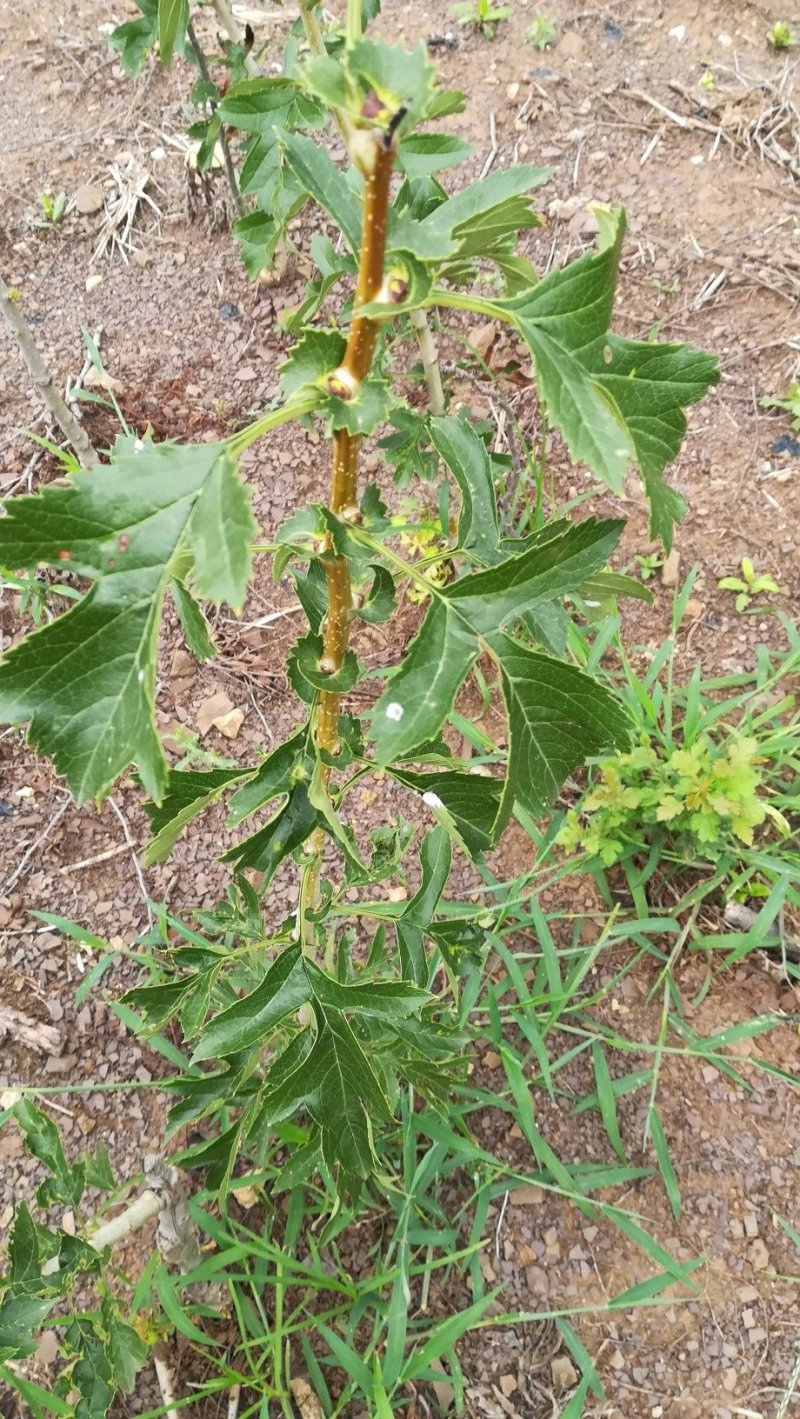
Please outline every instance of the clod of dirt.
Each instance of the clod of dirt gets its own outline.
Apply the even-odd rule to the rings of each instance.
[[[668,587],[673,587],[677,585],[680,567],[680,554],[677,549],[673,548],[668,555],[663,564],[661,570],[661,581],[663,586]]]
[[[197,669],[196,663],[191,655],[184,648],[177,648],[172,655],[170,666],[171,674],[174,679],[181,679],[195,676]]]
[[[199,704],[195,717],[195,721],[198,731],[202,737],[206,736],[214,724],[215,720],[229,714],[234,708],[232,701],[224,691],[217,691]]]
[[[74,194],[75,209],[82,215],[90,215],[100,211],[104,207],[105,195],[102,188],[92,184],[86,184],[79,187]]]
[[[566,199],[554,198],[548,205],[548,216],[555,221],[566,221],[572,218],[585,204],[585,198],[581,195],[574,195]]]
[[[40,1366],[49,1367],[55,1364],[60,1352],[59,1339],[57,1333],[53,1330],[47,1330],[42,1333],[36,1352],[36,1360]]]
[[[509,1194],[509,1201],[511,1205],[532,1206],[540,1206],[544,1200],[544,1190],[534,1185],[527,1184],[514,1187]]]
[[[249,1185],[233,1189],[234,1196],[239,1204],[246,1209],[250,1209],[258,1203],[259,1199],[259,1195],[255,1188]]]
[[[553,1358],[550,1366],[553,1385],[557,1391],[562,1391],[573,1387],[578,1381],[578,1375],[570,1358],[566,1354]]]
[[[7,1035],[18,1040],[27,1048],[39,1053],[46,1053],[60,1049],[60,1034],[54,1027],[36,1020],[9,1006],[0,1005],[0,1039]]]
[[[587,47],[585,39],[575,31],[567,31],[562,36],[554,52],[557,59],[561,60],[568,59],[581,60],[586,57]]]
[[[755,1238],[748,1248],[748,1256],[750,1263],[754,1270],[764,1270],[768,1268],[770,1264],[770,1258],[768,1250],[762,1238]]]
[[[225,738],[236,739],[244,719],[244,712],[238,708],[234,708],[228,713],[215,717],[212,724]]]

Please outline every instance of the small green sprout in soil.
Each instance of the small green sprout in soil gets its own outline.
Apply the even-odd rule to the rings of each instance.
[[[46,191],[39,194],[38,200],[40,214],[35,220],[37,226],[51,227],[58,225],[64,214],[67,200],[66,193],[62,191],[55,196]]]
[[[776,50],[787,50],[795,43],[794,33],[789,23],[785,21],[776,21],[766,36],[768,44]]]
[[[782,398],[768,397],[760,401],[761,407],[778,409],[792,415],[791,428],[796,431],[800,431],[800,381],[792,381],[786,396]]]
[[[770,574],[757,574],[750,558],[743,557],[741,563],[741,577],[729,576],[721,578],[717,584],[719,589],[729,591],[736,594],[734,603],[737,613],[744,613],[758,595],[780,594],[781,589]]]
[[[539,51],[545,51],[555,40],[557,33],[557,26],[550,16],[537,9],[532,25],[526,31],[527,40]]]
[[[653,552],[648,554],[636,554],[633,559],[636,565],[640,579],[645,582],[649,581],[663,565],[664,558],[657,552]]]
[[[494,38],[497,25],[509,19],[510,11],[509,6],[493,6],[490,0],[459,0],[450,7],[450,12],[461,26],[474,26],[487,40]]]

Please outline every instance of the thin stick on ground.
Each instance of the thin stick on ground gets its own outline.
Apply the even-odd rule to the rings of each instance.
[[[72,801],[68,795],[55,811],[46,825],[29,846],[15,869],[2,885],[3,890],[6,894],[11,891],[26,869],[35,852],[45,841],[66,811]]]
[[[121,825],[126,843],[129,849],[146,911],[149,930],[153,925],[153,917],[147,889],[135,844],[125,817],[115,800],[109,796],[109,802]]]
[[[181,1419],[175,1406],[174,1373],[167,1359],[167,1351],[163,1342],[158,1342],[153,1352],[153,1362],[163,1402],[165,1419]]]
[[[86,432],[70,410],[54,384],[51,373],[34,340],[17,302],[12,299],[5,281],[0,276],[0,310],[10,330],[17,340],[20,353],[26,365],[32,382],[53,419],[60,428],[71,445],[82,467],[91,468],[99,463],[100,459]]]
[[[144,1225],[149,1220],[161,1212],[166,1203],[151,1189],[147,1189],[119,1214],[83,1238],[95,1251],[102,1252],[108,1245],[112,1247],[125,1240]],[[43,1264],[42,1275],[51,1275],[59,1270],[58,1257],[52,1257]]]

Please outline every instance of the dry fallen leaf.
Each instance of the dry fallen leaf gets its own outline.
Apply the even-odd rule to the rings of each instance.
[[[441,1409],[446,1410],[452,1407],[454,1400],[454,1388],[448,1380],[434,1381],[432,1385],[438,1403]],[[431,1363],[430,1369],[446,1374],[444,1367],[439,1359],[434,1359]]]
[[[85,388],[92,390],[101,390],[117,394],[122,393],[124,389],[123,383],[104,369],[100,370],[91,365],[84,378],[83,383]]]
[[[293,1399],[303,1419],[324,1419],[324,1412],[318,1398],[305,1378],[301,1377],[295,1377],[290,1380],[290,1387]]]
[[[470,329],[468,337],[469,343],[472,347],[485,361],[498,334],[498,325],[492,321]]]
[[[248,1209],[256,1205],[259,1200],[259,1196],[255,1188],[249,1185],[233,1189],[234,1195],[241,1206]]]

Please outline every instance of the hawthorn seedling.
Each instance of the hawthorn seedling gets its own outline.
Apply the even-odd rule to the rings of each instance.
[[[464,1060],[453,1007],[464,973],[480,970],[488,944],[484,919],[454,918],[441,908],[455,853],[476,859],[497,845],[515,805],[540,818],[569,774],[590,756],[628,745],[629,720],[614,697],[574,663],[567,652],[571,604],[635,593],[640,584],[605,569],[623,529],[616,518],[539,518],[534,531],[516,538],[500,526],[490,454],[466,411],[446,412],[446,392],[427,381],[437,413],[409,403],[405,349],[423,334],[427,313],[463,312],[509,325],[529,350],[542,407],[572,456],[618,493],[631,466],[639,468],[651,506],[651,532],[668,546],[685,503],[662,476],[686,432],[684,411],[718,378],[714,359],[688,346],[626,340],[610,329],[625,214],[598,208],[598,247],[539,279],[524,243],[539,223],[533,199],[550,172],[520,164],[447,189],[437,176],[464,158],[466,145],[438,125],[463,99],[439,90],[424,45],[410,51],[365,37],[360,4],[350,1],[346,30],[321,36],[278,77],[244,77],[216,100],[213,119],[245,139],[241,190],[253,207],[235,226],[254,275],[269,261],[290,214],[312,200],[322,213],[309,253],[317,271],[290,323],[296,340],[280,368],[281,398],[246,427],[216,444],[160,443],[123,432],[101,466],[8,502],[0,522],[0,565],[22,575],[53,566],[80,590],[70,608],[22,638],[0,661],[0,722],[22,726],[80,803],[105,798],[133,765],[151,819],[145,866],[167,857],[178,837],[209,805],[225,802],[233,841],[223,854],[234,879],[227,900],[199,917],[203,935],[168,918],[149,975],[124,998],[143,1038],[168,1026],[182,1038],[183,1059],[170,1082],[170,1132],[201,1120],[206,1138],[185,1148],[177,1161],[202,1167],[208,1188],[227,1193],[234,1168],[259,1161],[277,1129],[293,1130],[286,1163],[354,1197],[366,1184],[387,1186],[386,1144],[402,1089],[444,1106]],[[291,576],[307,623],[285,662],[295,722],[289,734],[245,764],[170,767],[157,728],[157,651],[166,605],[174,604],[189,651],[202,661],[216,654],[205,605],[243,608],[256,558],[269,555],[275,577]],[[310,505],[298,505],[266,544],[259,537],[239,457],[281,425],[294,424],[299,451],[310,419],[323,432],[331,469]],[[389,430],[385,453],[403,485],[424,474],[451,482],[446,578],[407,556],[380,489],[360,474],[364,441]],[[506,717],[506,755],[490,775],[474,774],[450,746],[447,724],[463,686],[474,673]],[[362,784],[376,773],[404,808],[371,830],[363,823]],[[420,594],[421,624],[409,644],[390,624],[398,599],[410,586]],[[362,624],[384,623],[385,660],[364,673]],[[99,1365],[111,1342],[101,1321],[72,1336]],[[327,114],[347,140],[347,162],[337,166],[317,130]],[[181,7],[164,7],[161,49],[181,50]],[[26,1296],[43,1303],[50,1295],[36,1260],[25,1277]],[[414,885],[401,900],[385,886],[397,875]],[[137,51],[140,29],[116,39]],[[421,339],[426,374],[432,369],[430,346]]]

